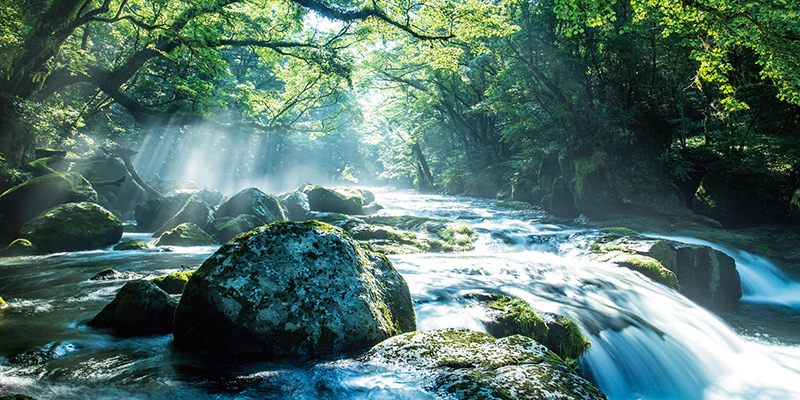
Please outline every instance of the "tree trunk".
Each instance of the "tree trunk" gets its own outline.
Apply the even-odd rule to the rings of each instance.
[[[425,158],[418,143],[414,143],[411,147],[412,152],[419,161],[418,170],[419,175],[420,173],[420,181],[423,182],[432,189],[435,188],[435,183]]]
[[[122,147],[118,145],[111,147],[102,147],[101,149],[108,155],[122,159],[127,169],[134,181],[144,189],[146,193],[155,198],[161,199],[165,197],[165,196],[153,188],[142,179],[136,171],[131,161],[130,157],[138,152],[134,150]]]

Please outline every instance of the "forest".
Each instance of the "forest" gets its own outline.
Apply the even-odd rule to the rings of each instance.
[[[687,209],[733,228],[792,221],[792,200],[798,210],[800,127],[800,34],[797,5],[790,1],[751,2],[735,0],[671,1],[604,0],[363,2],[214,0],[192,1],[140,0],[3,0],[0,34],[0,110],[0,151],[5,161],[4,190],[19,182],[18,174],[33,172],[34,148],[66,149],[73,156],[86,156],[109,142],[136,149],[140,170],[167,178],[188,179],[222,190],[240,189],[243,182],[257,182],[282,191],[310,180],[411,188],[422,191],[525,201],[567,217],[613,212],[682,214]]]

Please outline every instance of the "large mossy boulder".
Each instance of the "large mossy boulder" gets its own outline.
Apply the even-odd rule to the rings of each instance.
[[[12,227],[18,229],[24,224],[49,209],[61,204],[77,202],[97,202],[98,198],[97,194],[90,183],[79,173],[71,172],[49,174],[29,180],[10,189],[0,195],[0,213],[5,215]]]
[[[165,232],[161,234],[154,244],[156,247],[167,246],[204,246],[214,244],[213,238],[207,233],[194,224],[190,223],[185,223],[179,225],[173,229]]]
[[[200,197],[196,195],[192,195],[183,206],[173,217],[168,220],[155,232],[153,236],[157,237],[167,231],[171,230],[184,223],[191,223],[196,225],[202,229],[206,227],[214,218],[214,209]]]
[[[301,223],[285,222],[272,224],[239,236],[221,248],[201,265],[187,283],[175,316],[175,345],[180,349],[209,356],[270,358],[278,356],[330,353],[363,349],[392,336],[415,329],[415,317],[409,292],[405,281],[384,256],[364,250],[338,228],[315,221]]]
[[[216,211],[215,218],[234,218],[240,215],[247,214],[256,216],[265,223],[269,223],[288,220],[286,214],[279,200],[274,196],[269,195],[254,187],[244,189],[232,197],[223,202]]]
[[[255,215],[247,214],[242,214],[233,218],[229,217],[217,218],[205,228],[219,243],[223,243],[227,242],[234,237],[242,233],[248,232],[267,223]]]
[[[154,334],[166,334],[172,332],[173,317],[177,302],[152,282],[144,280],[130,281],[120,289],[114,300],[110,303],[87,324],[92,327],[108,329],[113,335],[127,337]]]
[[[139,203],[135,206],[135,217],[137,224],[137,229],[144,232],[155,232],[179,212],[193,195],[190,193],[179,193],[174,195],[158,199],[152,199],[145,202]]]
[[[94,203],[83,202],[64,204],[54,207],[26,223],[20,230],[20,236],[32,242],[41,253],[88,250],[99,248],[115,244],[121,239],[123,232],[123,226],[120,220],[109,211]]]
[[[368,197],[365,192],[357,189],[344,187],[330,188],[314,185],[305,185],[301,191],[307,195],[310,209],[313,211],[338,213],[352,215],[359,215],[363,214],[363,207],[367,202]]]
[[[497,339],[488,334],[464,330],[435,330],[420,332],[413,332],[393,337],[372,348],[363,358],[367,362],[384,363],[388,362],[402,367],[419,369],[430,375],[431,379],[426,379],[427,388],[447,398],[468,399],[582,399],[593,400],[606,399],[605,395],[589,382],[563,364],[560,358],[529,337],[518,335]]]

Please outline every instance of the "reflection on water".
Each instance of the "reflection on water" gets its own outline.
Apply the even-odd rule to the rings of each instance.
[[[455,327],[483,330],[481,308],[471,307],[477,294],[503,292],[523,298],[540,311],[555,312],[576,320],[594,344],[581,361],[584,373],[613,399],[759,399],[800,398],[800,350],[786,342],[742,336],[715,316],[672,290],[652,282],[630,270],[587,260],[579,255],[597,233],[548,223],[540,213],[497,208],[491,200],[378,193],[378,202],[387,206],[385,213],[457,218],[472,223],[482,236],[475,251],[460,254],[391,256],[392,261],[408,282],[415,302],[419,329]],[[104,250],[0,260],[0,293],[12,307],[0,313],[0,394],[21,392],[43,399],[125,398],[146,399],[438,399],[426,390],[426,375],[394,365],[365,364],[346,356],[238,365],[211,363],[174,351],[170,334],[121,340],[83,325],[110,301],[125,281],[89,281],[90,277],[106,267],[150,277],[199,266],[216,248],[198,247],[166,252],[113,251]],[[10,365],[10,356],[33,350],[40,350],[48,362]],[[755,292],[746,288],[748,302],[732,313],[764,314]],[[742,269],[749,269],[746,252],[735,256]],[[770,326],[760,326],[759,336],[776,330]],[[745,286],[753,281],[743,272]],[[786,309],[785,314],[796,317],[797,313]],[[739,331],[748,332],[751,328],[741,325]]]

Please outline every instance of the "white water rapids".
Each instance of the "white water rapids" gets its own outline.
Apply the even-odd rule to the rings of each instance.
[[[588,260],[584,251],[597,232],[541,222],[543,215],[497,208],[491,200],[384,193],[378,193],[378,202],[388,206],[384,213],[453,218],[464,217],[482,234],[475,251],[453,254],[398,255],[389,257],[409,283],[417,314],[418,330],[452,327],[483,330],[480,308],[471,306],[475,294],[501,292],[517,296],[544,312],[555,312],[575,320],[592,341],[592,347],[581,360],[583,373],[612,399],[800,399],[800,348],[787,341],[742,335],[718,317],[673,291],[630,270]],[[0,261],[0,294],[14,307],[0,316],[0,356],[47,346],[60,346],[61,356],[42,365],[25,367],[3,366],[0,372],[0,394],[25,393],[41,399],[72,398],[117,398],[254,399],[270,398],[403,399],[440,399],[425,389],[425,377],[391,366],[364,365],[353,360],[308,360],[240,366],[207,365],[172,350],[170,335],[120,340],[85,328],[81,323],[98,312],[124,282],[89,283],[86,279],[105,267],[151,275],[177,270],[181,264],[198,264],[216,248],[181,249],[173,253],[114,252],[107,250]],[[800,311],[798,283],[785,278],[769,261],[739,250],[717,247],[736,259],[745,294],[743,302],[757,308],[744,309],[752,314],[777,307],[794,322]]]

